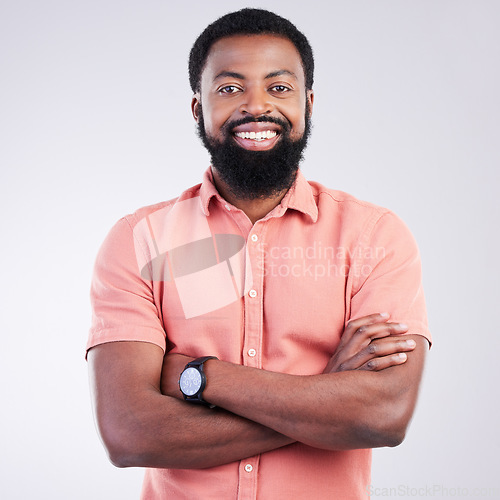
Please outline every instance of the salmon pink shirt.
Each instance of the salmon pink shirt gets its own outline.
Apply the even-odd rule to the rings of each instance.
[[[217,192],[209,168],[204,176],[203,183],[185,191],[178,199],[143,208],[122,219],[112,228],[97,257],[91,291],[93,318],[87,349],[102,343],[120,341],[141,341],[156,344],[165,351],[182,353],[193,357],[214,356],[229,362],[277,372],[299,375],[321,374],[335,351],[348,321],[372,313],[389,312],[392,321],[407,323],[410,334],[420,334],[429,339],[418,249],[412,236],[402,221],[390,211],[356,199],[345,193],[328,189],[314,182],[307,182],[300,171],[294,184],[279,205],[253,225],[244,213],[224,200]],[[237,462],[200,470],[146,469],[142,495],[144,499],[263,499],[366,499],[370,484],[371,450],[327,451],[297,443]]]

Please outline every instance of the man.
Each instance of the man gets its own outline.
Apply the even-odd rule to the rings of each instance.
[[[313,103],[313,55],[307,39],[289,21],[264,10],[246,9],[222,17],[201,33],[190,54],[190,80],[193,91],[192,112],[212,161],[203,181],[174,200],[141,209],[119,221],[105,241],[97,259],[92,289],[94,316],[87,349],[95,414],[100,435],[112,462],[119,467],[146,466],[142,498],[241,499],[365,498],[370,480],[371,448],[400,444],[413,412],[429,340],[417,247],[405,226],[392,212],[305,180],[298,167],[307,139]]]

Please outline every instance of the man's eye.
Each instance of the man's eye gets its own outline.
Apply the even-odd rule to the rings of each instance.
[[[271,90],[279,93],[283,93],[288,91],[290,90],[287,86],[283,85],[276,85],[272,87]]]
[[[235,93],[239,90],[238,87],[237,87],[233,85],[229,85],[219,89],[219,93],[226,94],[231,94]]]

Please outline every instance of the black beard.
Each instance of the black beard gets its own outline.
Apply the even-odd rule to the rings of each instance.
[[[290,137],[290,124],[284,120],[268,117],[248,117],[234,122],[226,123],[222,129],[224,140],[219,142],[212,138],[207,136],[204,125],[202,109],[200,104],[199,113],[198,134],[211,157],[212,166],[220,176],[223,181],[237,198],[248,200],[269,198],[289,189],[295,181],[300,162],[303,158],[303,152],[306,147],[311,127],[308,108],[305,114],[305,129],[302,137],[294,141]],[[235,141],[231,132],[236,126],[252,122],[272,122],[281,126],[281,136],[274,147],[264,151],[249,151],[239,146]]]

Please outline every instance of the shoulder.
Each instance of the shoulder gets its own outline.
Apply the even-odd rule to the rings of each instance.
[[[416,244],[411,232],[403,220],[393,210],[358,198],[346,192],[329,188],[317,182],[307,181],[318,208],[319,219],[329,227],[333,227],[351,241],[363,246],[377,244],[382,244],[390,247],[407,246],[415,248]]]
[[[133,230],[139,223],[143,223],[150,218],[157,218],[166,215],[178,204],[184,201],[199,197],[201,184],[196,185],[187,189],[177,197],[172,199],[149,205],[141,207],[132,213],[125,215],[118,221],[118,225],[128,225]]]
[[[188,200],[192,200],[193,204],[186,204],[194,206],[198,200],[200,184],[186,190],[178,197],[165,201],[141,207],[131,213],[125,215],[118,220],[110,229],[100,248],[99,255],[106,253],[112,255],[123,255],[130,252],[130,249],[134,249],[133,253],[149,255],[150,251],[147,247],[154,246],[156,240],[160,238],[166,227],[170,225],[172,210],[179,205],[186,206],[180,202]]]
[[[318,204],[323,204],[325,208],[334,207],[339,210],[349,211],[363,213],[372,213],[382,215],[391,211],[386,208],[358,198],[346,192],[329,188],[315,181],[308,181],[312,191],[312,193]]]
[[[363,233],[370,233],[377,228],[385,226],[386,222],[392,221],[397,224],[404,224],[392,210],[358,198],[346,192],[326,187],[318,182],[308,181],[310,187],[318,208],[319,216],[324,219],[331,219],[337,223],[347,227],[355,228]]]

